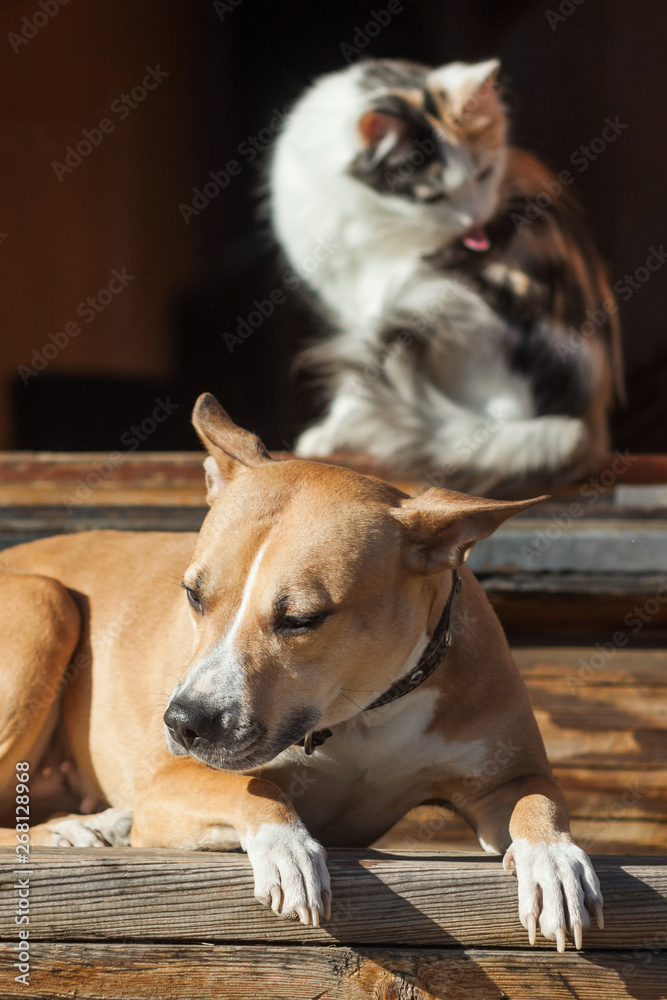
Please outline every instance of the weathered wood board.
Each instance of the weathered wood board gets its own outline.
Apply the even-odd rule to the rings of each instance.
[[[0,505],[43,504],[62,504],[64,496],[73,497],[78,504],[135,504],[145,502],[151,504],[202,505],[205,495],[202,466],[204,451],[192,452],[24,452],[0,452]],[[605,467],[587,481],[559,491],[560,496],[576,499],[581,496],[590,507],[597,505],[599,500],[611,497],[616,486],[624,490],[624,502],[644,506],[647,491],[636,491],[637,486],[664,486],[667,482],[667,456],[644,454],[629,456],[610,455]],[[408,492],[418,492],[432,484],[425,482],[397,480],[366,456],[331,455],[326,461],[347,466],[391,481]],[[276,459],[291,457],[288,452],[272,453]]]
[[[333,851],[329,859],[334,895],[333,919],[318,930],[278,918],[253,901],[251,867],[243,854],[116,850],[34,850],[30,866],[31,966],[30,987],[13,984],[15,883],[13,851],[0,850],[0,996],[114,998],[321,998],[465,998],[472,1000],[506,997],[662,997],[667,966],[667,859],[595,857],[605,899],[605,930],[591,930],[585,937],[585,951],[558,956],[553,945],[540,938],[532,950],[517,917],[516,879],[504,873],[499,859],[486,856]]]
[[[30,986],[0,986],[0,1000],[15,1000],[22,997],[49,1000],[201,1000],[365,1000],[573,1000],[664,1000],[667,980],[667,954],[651,947],[613,952],[586,951],[559,955],[522,950],[357,948],[288,946],[194,945],[81,944],[77,943],[35,945]],[[11,974],[0,946],[0,973]]]
[[[161,850],[33,848],[30,861],[30,941],[77,941],[121,940],[249,942],[258,941],[395,946],[524,948],[528,937],[518,919],[516,879],[503,870],[500,856],[472,853],[330,850],[328,861],[334,896],[332,918],[318,929],[278,917],[254,901],[252,871],[246,855],[241,852],[202,852]],[[650,940],[667,935],[667,858],[595,855],[594,860],[606,900],[604,930],[591,929],[586,936],[587,946],[595,949],[642,948]],[[15,855],[10,847],[0,849],[0,941],[15,939]],[[538,937],[536,949],[554,950],[554,944]]]

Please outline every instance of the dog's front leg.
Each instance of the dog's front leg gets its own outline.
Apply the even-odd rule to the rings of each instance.
[[[271,782],[253,776],[214,770],[190,758],[186,760],[169,760],[152,777],[149,784],[137,797],[131,834],[132,847],[168,847],[184,849],[224,849],[241,845],[248,855],[253,869],[256,899],[277,913],[318,927],[320,917],[330,917],[331,893],[325,850],[309,833],[290,802],[279,788]]]
[[[570,932],[576,948],[581,948],[583,931],[590,926],[590,914],[595,914],[599,928],[603,927],[602,898],[598,879],[589,857],[573,840],[570,833],[567,807],[562,793],[553,780],[545,776],[513,780],[497,788],[480,802],[476,803],[474,824],[481,842],[486,849],[502,851],[507,846],[508,833],[511,842],[505,853],[503,863],[506,871],[514,871],[518,880],[519,914],[522,924],[528,931],[530,943],[534,944],[538,920],[541,933],[547,938],[556,941],[559,952],[565,950],[566,930]]]

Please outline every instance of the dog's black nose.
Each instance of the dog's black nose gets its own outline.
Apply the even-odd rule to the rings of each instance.
[[[214,729],[217,729],[219,722],[218,716],[210,713],[195,703],[187,703],[171,702],[164,714],[163,719],[173,738],[187,750],[191,749],[196,739],[201,738],[210,738]]]

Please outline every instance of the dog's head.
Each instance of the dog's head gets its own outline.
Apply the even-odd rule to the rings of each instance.
[[[538,501],[510,503],[471,497],[435,488],[413,499],[386,483],[340,467],[300,460],[273,461],[258,437],[235,426],[211,394],[198,399],[192,420],[209,453],[205,466],[210,507],[183,581],[195,629],[195,648],[185,674],[175,688],[165,714],[166,736],[172,753],[190,753],[211,766],[242,771],[266,763],[315,728],[335,725],[359,713],[404,674],[411,657],[424,641],[425,625],[439,585],[437,576],[462,564],[475,541],[489,535],[504,519]]]

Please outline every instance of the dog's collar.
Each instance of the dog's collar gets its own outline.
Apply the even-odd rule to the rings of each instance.
[[[461,579],[453,569],[451,590],[439,621],[429,642],[415,667],[406,675],[394,683],[391,687],[363,710],[368,711],[388,704],[410,693],[424,682],[435,670],[444,658],[454,639],[450,627],[454,598],[461,588]],[[333,733],[329,728],[310,732],[295,744],[303,747],[306,755],[311,755],[315,748],[323,744]]]

